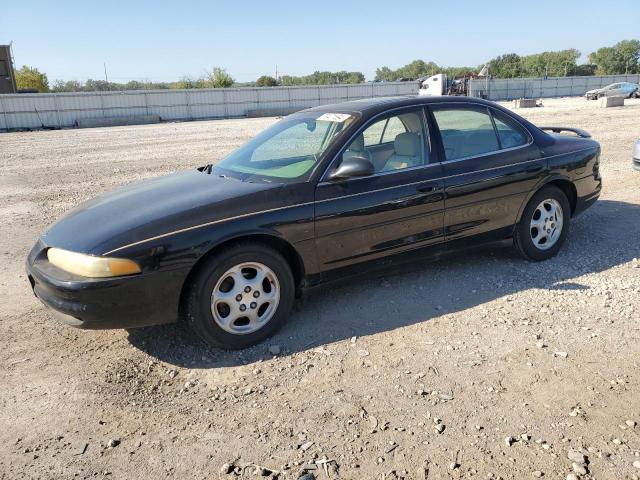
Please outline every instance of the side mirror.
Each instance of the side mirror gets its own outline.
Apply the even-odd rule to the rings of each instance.
[[[348,157],[344,159],[339,166],[330,176],[330,180],[370,176],[375,172],[375,167],[370,161],[363,157],[354,156],[352,157]]]

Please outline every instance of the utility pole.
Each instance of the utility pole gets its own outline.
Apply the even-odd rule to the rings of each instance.
[[[106,62],[103,63],[104,67],[105,80],[108,85],[108,78],[107,71]]]
[[[10,64],[9,67],[9,72],[11,77],[10,80],[12,84],[13,93],[16,93],[18,88],[17,83],[15,76],[15,62],[12,50],[13,40],[11,40],[9,44],[9,57],[8,59]],[[6,112],[5,115],[5,125],[9,125],[6,122]]]
[[[276,85],[278,82],[278,67],[276,63],[275,68],[275,75]]]

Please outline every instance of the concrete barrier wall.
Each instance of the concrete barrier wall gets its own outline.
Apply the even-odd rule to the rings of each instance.
[[[90,118],[150,115],[158,115],[164,120],[187,120],[244,117],[251,111],[267,110],[273,112],[298,110],[315,106],[363,98],[417,94],[418,82],[386,82],[349,85],[248,88],[132,91],[63,93],[39,94],[18,94],[0,95],[0,130],[26,128],[55,127],[70,127],[80,120]]]
[[[521,98],[541,98],[575,96],[582,96],[586,91],[618,82],[640,83],[640,75],[634,74],[631,75],[591,76],[569,77],[529,78],[497,79],[488,80],[476,79],[470,81],[469,90],[469,96],[485,98],[492,100],[511,100]]]

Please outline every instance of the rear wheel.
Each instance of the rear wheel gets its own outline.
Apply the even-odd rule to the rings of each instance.
[[[187,321],[196,333],[208,344],[228,349],[240,349],[254,345],[271,336],[286,322],[294,300],[294,279],[288,263],[277,251],[258,243],[250,242],[242,242],[220,251],[212,256],[200,267],[188,286],[185,307]]]
[[[515,230],[515,246],[525,258],[536,261],[546,260],[557,254],[565,240],[569,230],[570,216],[571,211],[569,202],[563,191],[553,186],[548,186],[537,192],[529,201]]]

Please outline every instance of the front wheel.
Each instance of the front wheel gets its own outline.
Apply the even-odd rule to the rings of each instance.
[[[241,242],[214,254],[201,265],[189,284],[185,302],[186,319],[193,330],[208,344],[227,349],[242,349],[256,344],[271,336],[285,323],[294,302],[295,285],[291,270],[287,262],[279,252],[261,244],[252,242]]]
[[[569,230],[570,218],[570,204],[564,192],[556,187],[549,186],[543,188],[534,195],[527,204],[520,220],[516,226],[514,242],[517,249],[525,258],[536,261],[546,260],[557,254],[565,240]]]

